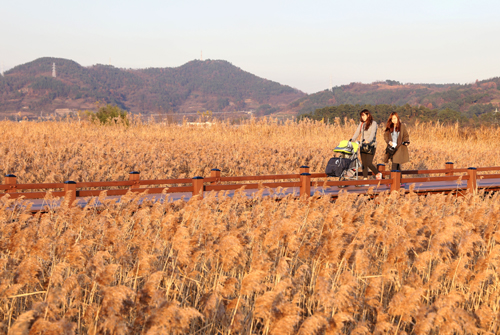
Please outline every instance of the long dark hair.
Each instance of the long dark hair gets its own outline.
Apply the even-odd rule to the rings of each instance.
[[[362,115],[365,114],[367,115],[367,119],[365,123],[365,130],[368,130],[371,125],[373,121],[373,118],[369,110],[367,109],[365,109],[360,112],[360,122],[364,122],[362,118]]]
[[[399,132],[401,128],[401,121],[399,115],[398,116],[397,112],[392,112],[389,117],[387,122],[385,131],[393,132],[394,130],[394,124],[392,121],[392,117],[395,116],[397,117],[398,121],[395,127],[396,131]]]

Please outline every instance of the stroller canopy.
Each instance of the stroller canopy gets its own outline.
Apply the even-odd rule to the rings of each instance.
[[[342,153],[350,155],[357,153],[359,146],[359,144],[355,142],[351,142],[347,140],[344,140],[339,143],[339,144],[334,150],[334,152]]]

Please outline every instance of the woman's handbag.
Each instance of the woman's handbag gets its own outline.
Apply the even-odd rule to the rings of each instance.
[[[386,154],[388,154],[390,158],[391,157],[396,153],[397,149],[397,148],[392,146],[388,144],[386,150]]]
[[[373,141],[369,143],[364,141],[364,133],[365,129],[361,127],[365,124],[363,122],[360,127],[360,130],[362,130],[363,137],[362,135],[363,141],[360,147],[360,152],[365,154],[374,155],[376,147],[375,146],[374,141]]]
[[[361,153],[373,155],[375,154],[375,145],[372,143],[363,142],[361,145],[360,150]]]

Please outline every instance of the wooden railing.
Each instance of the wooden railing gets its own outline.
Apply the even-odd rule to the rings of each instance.
[[[11,174],[5,175],[4,184],[0,186],[0,191],[6,191],[1,196],[9,194],[11,198],[42,199],[47,195],[47,190],[62,189],[61,191],[53,191],[52,195],[56,197],[68,197],[72,204],[77,197],[89,197],[98,196],[102,191],[106,190],[108,196],[116,196],[123,195],[130,191],[135,192],[146,192],[150,194],[161,193],[190,193],[194,196],[203,197],[203,192],[210,191],[235,190],[244,187],[248,189],[271,188],[300,188],[300,197],[308,197],[311,193],[311,186],[333,186],[370,185],[376,186],[381,185],[390,185],[390,191],[400,191],[402,182],[409,184],[416,184],[429,182],[462,181],[467,181],[467,191],[474,192],[478,189],[477,182],[478,178],[483,179],[500,178],[500,174],[477,174],[478,172],[493,171],[500,171],[500,167],[467,168],[455,169],[453,163],[447,162],[444,169],[423,170],[385,171],[385,165],[379,163],[378,170],[383,176],[383,180],[360,180],[328,181],[328,176],[324,173],[310,173],[308,166],[302,166],[297,174],[222,177],[220,169],[212,169],[210,177],[206,178],[199,176],[192,178],[166,179],[160,180],[141,180],[139,171],[130,172],[128,181],[82,182],[67,181],[63,183],[18,184],[16,176]],[[405,175],[437,174],[442,176],[402,178]],[[140,188],[141,186],[167,185],[163,187]],[[263,182],[269,180],[293,180],[295,181]],[[34,192],[18,192],[25,190],[46,190]],[[189,184],[186,186],[167,186],[179,184]],[[123,187],[120,189],[108,189],[111,187]],[[88,188],[101,188],[92,190]]]

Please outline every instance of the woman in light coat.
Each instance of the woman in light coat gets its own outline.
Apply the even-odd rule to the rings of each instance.
[[[407,147],[409,144],[409,136],[406,125],[402,123],[397,113],[393,112],[390,116],[387,122],[385,131],[384,135],[384,139],[388,145],[396,148],[396,152],[392,156],[387,153],[384,154],[384,162],[388,164],[389,158],[392,162],[392,166],[391,170],[401,170],[401,165],[409,161],[409,152]]]
[[[381,179],[382,175],[378,171],[376,167],[373,163],[373,159],[375,154],[376,148],[376,142],[377,124],[374,120],[369,110],[365,109],[360,112],[360,123],[350,141],[356,141],[359,136],[360,138],[360,148],[363,144],[363,142],[367,143],[374,147],[373,153],[366,153],[360,152],[362,165],[363,177],[366,181],[368,174],[368,167],[372,172],[377,179]]]

